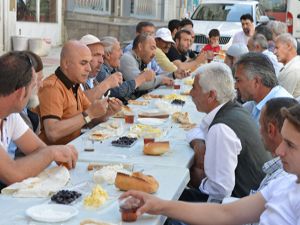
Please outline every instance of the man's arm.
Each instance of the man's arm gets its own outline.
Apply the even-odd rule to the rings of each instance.
[[[231,128],[224,124],[214,124],[209,130],[205,140],[206,148],[205,157],[204,161],[206,178],[202,182],[200,186],[200,190],[205,193],[209,195],[211,198],[221,200],[225,197],[230,195],[235,185],[235,171],[238,161],[237,157],[240,152],[242,148],[240,140]]]
[[[134,80],[138,77],[142,75],[143,76],[148,76],[142,74],[153,73],[155,75],[154,71],[150,70],[142,71],[140,71],[138,67],[138,63],[136,61],[132,56],[128,54],[124,54],[121,58],[120,63],[120,69],[122,73],[125,80]],[[144,82],[137,88],[140,90],[149,90],[154,88],[160,84],[162,80],[162,77],[160,76],[156,76],[150,75],[155,78],[154,79],[150,81]]]
[[[172,61],[177,67],[184,71],[189,70],[193,71],[197,69],[200,65],[205,63],[206,61],[206,52],[201,52],[197,57],[196,59],[188,62],[182,62],[179,60]]]
[[[117,72],[107,77],[105,80],[101,82],[93,88],[88,90],[83,91],[91,103],[97,99],[100,99],[104,94],[106,91],[112,88],[117,87],[121,84],[122,84],[123,80],[122,74],[119,72]]]
[[[30,154],[43,148],[47,146],[46,145],[31,129],[28,129],[22,136],[22,137],[15,141],[15,143],[22,152],[26,155]],[[27,141],[24,141],[25,140]]]
[[[194,150],[194,161],[192,166],[190,169],[190,174],[191,178],[189,184],[191,186],[198,189],[203,178],[204,179],[206,177],[204,169],[204,159],[206,147],[204,141],[200,139],[196,139],[191,142],[190,143],[191,148]]]
[[[246,197],[232,203],[228,204],[191,203],[180,201],[168,201],[160,199],[153,195],[137,191],[129,191],[120,196],[123,198],[130,196],[140,199],[143,204],[137,211],[138,216],[139,215],[146,213],[157,215],[162,215],[187,223],[185,224],[204,225],[210,225],[227,224],[234,225],[252,223],[259,221],[259,217],[265,209],[265,201],[263,197],[260,193]]]
[[[60,145],[52,146],[46,146],[29,128],[22,136],[15,141],[16,145],[27,155],[16,160],[12,160],[8,155],[4,149],[0,146],[0,180],[6,184],[9,185],[13,183],[21,181],[26,178],[38,175],[42,171],[53,161],[55,161],[58,163],[64,163],[70,169],[75,167],[78,156],[77,152],[73,146],[64,146]]]
[[[54,143],[61,138],[65,136],[82,128],[86,123],[82,114],[83,113],[80,113],[68,119],[64,119],[60,120],[55,118],[48,118],[43,120],[43,123],[46,135],[49,141]],[[102,99],[104,100],[95,100],[85,112],[86,112],[91,119],[102,117],[106,114],[107,108],[108,102],[107,104],[107,99]]]

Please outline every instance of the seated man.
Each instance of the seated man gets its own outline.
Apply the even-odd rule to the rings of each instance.
[[[80,39],[80,42],[86,45],[87,45],[90,50],[92,55],[92,59],[90,63],[91,69],[91,71],[87,80],[85,83],[81,84],[81,86],[84,91],[84,92],[90,101],[91,102],[102,97],[105,92],[111,88],[118,87],[122,82],[122,77],[121,73],[116,73],[111,76],[107,79],[100,83],[97,82],[96,77],[102,66],[103,65],[104,47],[103,45],[98,38],[90,34],[87,34]]]
[[[233,71],[234,65],[239,58],[240,57],[244,54],[249,52],[249,51],[246,45],[238,43],[231,45],[226,52],[226,54],[224,62],[227,66],[228,65]]]
[[[28,104],[27,104],[25,108],[19,113],[22,118],[29,128],[33,130],[35,134],[39,135],[41,126],[40,124],[40,120],[38,114],[29,109]],[[32,62],[34,71],[32,72],[35,72],[37,77],[37,82],[36,87],[33,91],[33,93],[31,97],[34,95],[36,95],[38,90],[42,85],[43,73],[42,75],[43,64],[40,57],[34,53],[29,51],[24,51],[24,55],[25,54],[29,56]],[[21,157],[25,155],[16,145],[12,140],[8,148],[8,153],[12,159],[17,159],[15,158]]]
[[[100,84],[106,80],[113,76],[117,73],[122,74],[119,72],[115,72],[119,70],[120,64],[120,59],[122,55],[122,51],[120,45],[120,44],[116,38],[110,36],[102,38],[101,42],[104,48],[104,62],[99,71],[96,78]],[[117,98],[125,102],[129,100],[139,86],[146,82],[151,81],[154,79],[155,74],[151,73],[143,73],[131,80],[127,80],[125,81],[117,87],[110,89],[110,96]]]
[[[276,76],[278,77],[279,72],[283,66],[283,64],[278,62],[277,58],[274,53],[268,50],[268,44],[267,40],[264,35],[260,34],[254,34],[248,41],[248,47],[249,51],[256,52],[260,52],[267,56],[271,62],[274,68]]]
[[[185,77],[189,76],[189,72],[181,69],[178,69],[176,65],[168,59],[167,55],[166,55],[171,47],[175,42],[173,40],[170,32],[169,29],[165,28],[161,28],[157,30],[155,38],[157,48],[156,49],[155,58],[157,62],[163,71],[169,73],[173,73],[176,78],[181,79]]]
[[[175,43],[172,38],[170,30],[166,28],[161,28],[157,30],[155,37],[156,44],[157,48],[156,49],[155,58],[158,64],[162,69],[163,71],[171,73],[171,72],[175,72],[177,70],[177,66],[172,62],[169,59],[166,55],[169,51],[171,47],[172,44],[176,44]]]
[[[251,189],[257,189],[264,175],[261,169],[263,163],[270,159],[270,155],[265,151],[259,135],[258,128],[249,114],[243,107],[234,101],[235,95],[233,76],[229,67],[222,63],[210,63],[202,67],[194,81],[193,87],[190,93],[198,111],[208,113],[201,122],[200,126],[194,129],[188,133],[187,138],[195,152],[195,161],[191,171],[191,179],[194,180],[193,185],[195,189],[186,189],[181,197],[182,200],[193,201],[222,201],[223,198],[229,196],[240,197],[248,195]]]
[[[275,41],[275,50],[274,52],[279,62],[283,63],[284,67],[279,73],[278,78],[279,84],[283,87],[292,95],[296,98],[300,97],[300,57],[297,53],[297,44],[296,40],[290,33],[285,33],[278,36]]]
[[[291,98],[286,98],[282,97],[280,98],[275,98],[267,101],[261,112],[260,121],[259,119],[260,125],[260,132],[265,147],[267,151],[269,151],[274,158],[264,164],[263,170],[266,175],[262,182],[257,190],[258,191],[262,190],[266,186],[273,180],[279,177],[289,175],[283,169],[282,163],[280,159],[276,154],[276,150],[279,146],[282,141],[283,141],[282,136],[280,132],[283,126],[284,118],[281,114],[280,110],[284,107],[289,108],[299,103],[295,99]]]
[[[275,152],[280,158],[283,163],[283,167],[286,172],[291,174],[289,178],[285,177],[279,178],[273,181],[265,188],[255,194],[229,204],[199,204],[176,201],[170,201],[159,199],[153,195],[142,192],[134,191],[130,191],[122,195],[121,199],[131,196],[139,199],[142,203],[136,213],[139,216],[144,213],[167,216],[178,220],[183,221],[187,224],[193,224],[197,225],[204,224],[218,225],[233,224],[240,225],[258,222],[265,225],[284,224],[294,225],[299,224],[300,212],[299,186],[300,174],[300,105],[298,104],[290,108],[281,110],[284,118],[285,118],[281,132],[283,140]]]
[[[139,35],[143,34],[147,35],[154,36],[155,32],[155,26],[153,23],[146,21],[140,21],[136,26],[136,34],[135,38]],[[147,65],[147,68],[153,70],[155,73],[157,75],[163,72],[157,63],[154,57]],[[133,39],[124,49],[124,53],[125,53],[132,50],[133,48]]]
[[[43,81],[43,86],[39,91],[38,95],[40,103],[39,110],[42,122],[42,128],[40,137],[48,144],[65,144],[71,141],[80,135],[82,127],[90,123],[92,119],[105,120],[110,115],[115,113],[115,108],[120,108],[119,103],[114,101],[110,101],[106,98],[101,100],[96,100],[91,103],[87,98],[79,86],[81,83],[85,83],[91,70],[90,63],[92,59],[91,53],[88,47],[78,41],[67,41],[62,49],[61,54],[60,67],[51,75]]]
[[[251,114],[252,118],[256,121],[257,125],[259,124],[259,119],[261,110],[265,103],[270,99],[278,97],[294,97],[286,91],[282,86],[278,85],[278,81],[275,72],[274,68],[267,56],[261,53],[251,52],[241,56],[235,65],[235,70],[236,88],[240,95],[242,100],[247,103],[243,105]]]
[[[192,42],[192,35],[190,31],[186,30],[181,30],[176,33],[175,38],[175,45],[172,45],[168,53],[167,52],[167,56],[171,62],[173,62],[177,67],[178,68],[185,71],[188,70],[193,71],[206,61],[206,53],[204,52],[199,54],[194,60],[190,60],[190,61],[187,59],[186,54],[187,54]]]
[[[132,80],[144,73],[154,73],[154,71],[147,69],[147,64],[155,57],[156,45],[155,41],[153,36],[148,35],[144,34],[140,34],[134,39],[132,51],[128,51],[121,57],[120,66],[120,71],[122,72],[124,80]],[[139,86],[137,90],[136,97],[139,97],[142,93],[146,93],[160,85],[173,85],[172,73],[167,76],[163,75],[159,75],[155,76],[153,80],[146,82]]]
[[[31,56],[23,52],[10,52],[0,57],[0,66],[1,70],[0,77],[0,102],[1,106],[0,113],[1,134],[0,143],[0,180],[2,187],[17,182],[21,181],[26,178],[36,176],[54,161],[58,163],[67,165],[69,169],[74,168],[77,160],[77,152],[73,146],[46,146],[28,127],[24,121],[17,112],[20,112],[26,105],[36,84],[36,74],[34,71]],[[10,158],[7,151],[8,146],[12,139],[16,145],[26,156],[15,160]]]

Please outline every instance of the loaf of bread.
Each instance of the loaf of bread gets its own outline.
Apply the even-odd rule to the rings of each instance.
[[[142,112],[138,114],[138,117],[141,118],[158,118],[162,119],[170,117],[169,116],[169,114],[161,112],[151,113],[153,112]]]
[[[144,145],[144,151],[143,149],[144,154],[149,155],[161,155],[168,151],[169,151],[169,142],[167,141],[163,142],[151,142]]]
[[[159,187],[159,183],[157,181],[153,176],[149,175],[144,175],[143,173],[139,172],[134,172],[130,175],[124,173],[118,172],[115,181],[115,186],[121,190],[123,191],[132,190],[137,190],[149,193],[155,193]]]

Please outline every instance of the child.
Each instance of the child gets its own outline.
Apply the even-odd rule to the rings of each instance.
[[[209,36],[209,44],[205,45],[202,50],[203,51],[213,51],[214,53],[218,53],[221,49],[219,45],[220,33],[218,29],[212,29],[211,31],[210,29]]]

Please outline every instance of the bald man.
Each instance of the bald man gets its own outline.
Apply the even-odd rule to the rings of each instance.
[[[86,45],[74,40],[67,42],[63,47],[61,53],[60,65],[53,74],[44,80],[43,86],[39,91],[38,95],[40,103],[39,107],[39,111],[42,122],[42,128],[40,136],[47,144],[65,144],[71,141],[80,135],[81,128],[86,125],[92,122],[91,120],[94,119],[104,118],[110,113],[108,109],[110,104],[106,98],[101,100],[95,100],[92,104],[88,99],[79,86],[81,83],[85,83],[91,70],[90,63],[92,59],[91,51]]]

